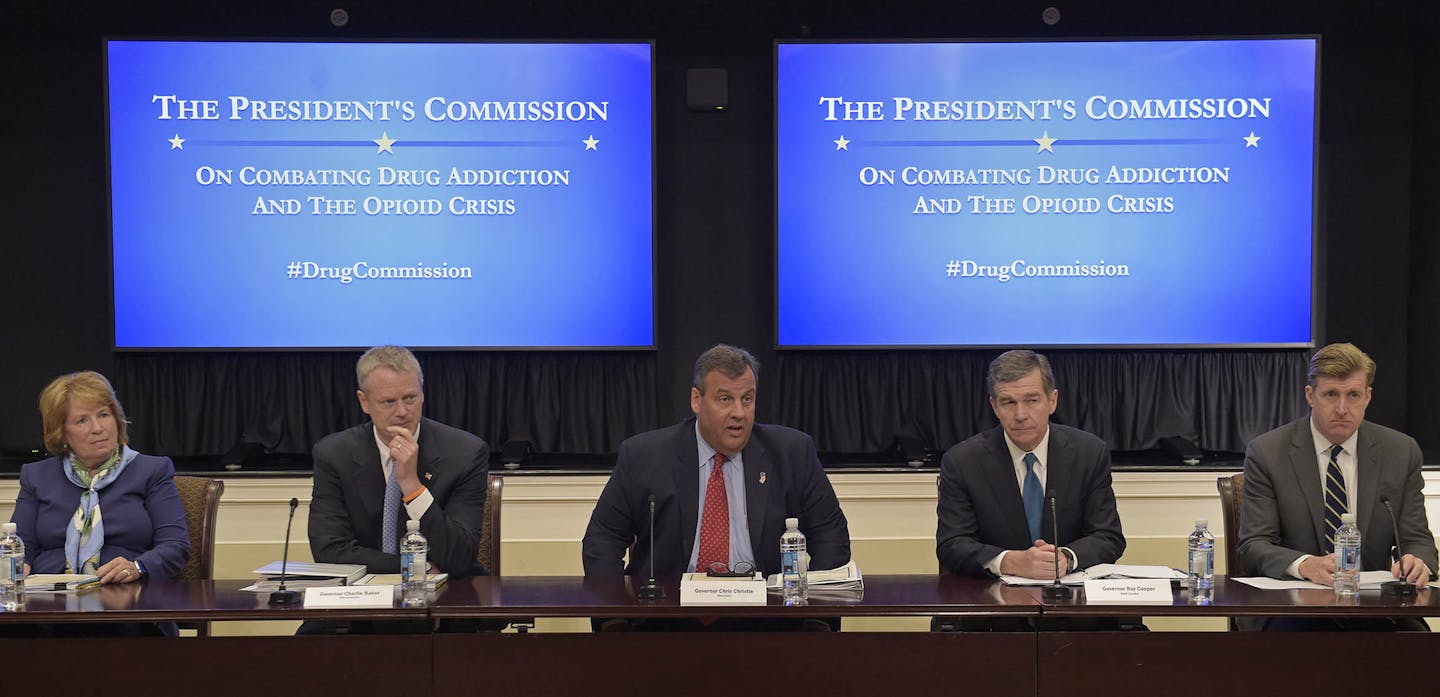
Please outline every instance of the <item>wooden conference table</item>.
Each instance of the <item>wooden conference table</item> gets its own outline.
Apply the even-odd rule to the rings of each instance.
[[[1267,634],[1207,632],[1039,632],[1008,634],[936,634],[907,632],[771,633],[438,634],[367,636],[0,640],[16,693],[145,697],[153,695],[605,695],[721,694],[777,690],[784,681],[800,681],[799,690],[855,694],[969,693],[991,695],[1158,694],[1279,694],[1310,685],[1362,694],[1403,685],[1405,671],[1420,682],[1429,657],[1440,656],[1440,634]],[[578,617],[831,617],[998,616],[1016,617],[1126,615],[1202,617],[1289,615],[1328,616],[1440,616],[1440,593],[1425,591],[1407,602],[1366,591],[1353,605],[1338,605],[1330,591],[1261,591],[1220,578],[1214,604],[1194,607],[1180,591],[1170,605],[1086,606],[1082,600],[1044,604],[1039,590],[956,576],[868,576],[863,598],[816,599],[806,608],[769,606],[744,608],[680,608],[676,582],[668,583],[665,601],[638,602],[630,579],[519,577],[461,579],[446,585],[427,608],[366,610],[271,609],[264,595],[237,590],[250,581],[158,582],[109,587],[76,595],[31,595],[23,611],[0,614],[0,624],[260,620],[410,620]]]

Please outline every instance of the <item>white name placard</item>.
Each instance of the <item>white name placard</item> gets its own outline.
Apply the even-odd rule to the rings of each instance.
[[[1173,602],[1173,598],[1170,581],[1165,579],[1102,579],[1084,581],[1086,604],[1129,604],[1168,605]]]
[[[762,606],[768,604],[764,579],[758,576],[752,578],[710,577],[702,573],[687,573],[682,578],[680,600],[681,606],[723,606],[727,605]]]
[[[311,609],[336,608],[394,608],[394,586],[390,585],[368,586],[309,587],[305,589],[304,606]]]

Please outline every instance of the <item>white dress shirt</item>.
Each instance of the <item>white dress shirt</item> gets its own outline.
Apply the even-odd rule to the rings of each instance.
[[[435,499],[426,486],[419,496],[407,503],[403,503],[403,489],[402,493],[402,502],[411,520],[419,520],[432,504]],[[381,439],[380,434],[376,430],[375,437],[382,466],[383,481],[387,487],[394,468],[394,463],[387,442]],[[414,436],[418,440],[419,425],[418,422]]]
[[[1043,491],[1047,490],[1049,428],[1047,423],[1046,432],[1033,451],[1024,451],[1012,441],[1007,432],[1003,437],[1010,455],[1015,472],[1017,487],[1021,492],[1023,500],[1024,481],[1030,467],[1024,462],[1025,455],[1033,453],[1038,461],[1034,469]],[[1008,550],[1001,552],[985,564],[985,568],[996,576],[1001,575],[1001,564]],[[1063,546],[1060,550],[1066,554],[1071,571],[1079,568],[1078,561],[1073,550]],[[1052,545],[1057,541],[1051,540]]]

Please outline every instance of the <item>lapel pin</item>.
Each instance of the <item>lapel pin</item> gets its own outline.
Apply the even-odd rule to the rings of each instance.
[[[428,481],[432,479],[433,475],[432,474],[427,472],[425,475],[425,479]]]
[[[764,485],[766,481],[767,476],[765,472],[761,471],[759,478],[759,484]]]

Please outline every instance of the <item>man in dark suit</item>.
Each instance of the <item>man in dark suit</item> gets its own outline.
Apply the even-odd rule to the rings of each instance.
[[[696,418],[629,438],[621,444],[615,468],[596,505],[583,539],[583,563],[586,576],[650,575],[649,499],[655,498],[654,574],[673,576],[718,564],[733,568],[748,564],[766,574],[780,572],[779,542],[786,517],[796,517],[807,541],[811,569],[839,568],[851,560],[847,522],[809,436],[786,427],[753,423],[759,365],[747,351],[722,344],[709,349],[696,360],[690,402]],[[627,548],[630,552],[629,566],[621,565]]]
[[[1100,438],[1077,429],[1048,422],[1059,401],[1052,371],[1045,357],[1028,350],[1006,351],[991,363],[987,377],[989,402],[1001,425],[953,446],[943,455],[938,494],[937,557],[942,568],[961,575],[1009,575],[1040,579],[1054,579],[1057,567],[1060,574],[1096,564],[1117,562],[1126,547],[1112,489],[1109,450]],[[1059,540],[1054,538],[1049,500],[1053,495],[1058,516]]]
[[[1255,438],[1247,450],[1238,549],[1240,557],[1249,571],[1280,579],[1303,579],[1330,586],[1335,568],[1333,535],[1341,514],[1354,512],[1362,535],[1361,565],[1364,570],[1387,569],[1423,588],[1432,578],[1437,552],[1424,508],[1421,451],[1413,438],[1363,419],[1373,393],[1375,361],[1351,343],[1338,343],[1321,348],[1311,358],[1305,395],[1312,414]],[[1309,630],[1338,629],[1426,629],[1424,622],[1409,619],[1369,618],[1358,620],[1287,618],[1241,618],[1239,624],[1244,629]],[[1385,501],[1393,507],[1400,534],[1398,563],[1390,554],[1397,543]]]
[[[488,573],[476,560],[488,483],[488,445],[476,436],[423,417],[423,374],[412,352],[397,346],[382,346],[368,350],[357,363],[358,401],[372,421],[325,437],[313,448],[314,481],[308,528],[312,554],[316,562],[366,565],[371,573],[399,573],[398,541],[403,538],[406,520],[417,519],[430,547],[428,559],[434,570],[457,576]]]

